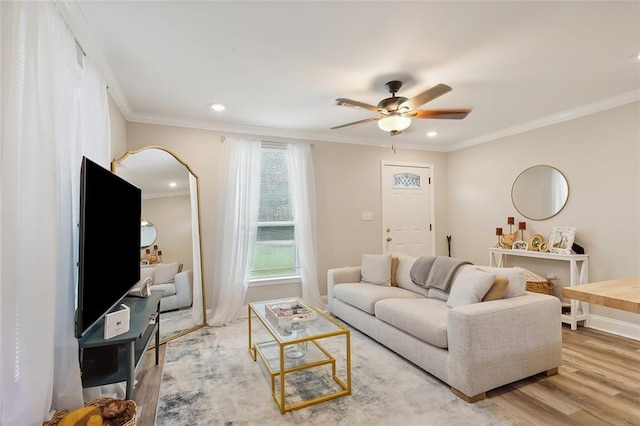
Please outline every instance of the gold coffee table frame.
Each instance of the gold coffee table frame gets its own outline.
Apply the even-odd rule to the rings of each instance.
[[[287,298],[274,300],[249,303],[248,308],[248,335],[249,351],[254,361],[260,356],[271,377],[271,389],[274,399],[282,414],[287,412],[351,394],[350,330],[340,324],[317,308],[298,298]],[[321,366],[331,364],[333,381],[338,384],[341,390],[311,399],[287,405],[285,399],[286,374]],[[288,336],[280,334],[280,329],[267,318],[265,312],[265,305],[278,304],[283,303],[302,303],[317,312],[317,319],[303,324],[306,332],[304,336],[299,338],[296,332]],[[346,381],[337,375],[336,358],[320,344],[319,340],[337,336],[344,336],[346,352]],[[258,343],[253,341],[252,319],[257,318],[271,336],[273,340]],[[293,359],[286,358],[285,351],[287,346],[295,345],[309,341],[307,354],[303,358]],[[279,376],[279,389],[276,389],[276,380]]]

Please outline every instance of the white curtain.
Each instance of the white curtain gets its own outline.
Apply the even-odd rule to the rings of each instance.
[[[239,316],[247,292],[249,265],[256,241],[259,204],[261,165],[261,142],[257,141],[235,140],[228,137],[225,142],[220,181],[218,208],[216,233],[218,237],[215,254],[213,288],[212,315],[208,325],[217,326],[227,325]]]
[[[75,287],[80,163],[83,154],[108,167],[108,116],[106,86],[89,63],[79,64],[74,36],[64,22],[55,4],[47,2],[0,2],[2,52],[1,98],[0,201],[0,326],[2,371],[0,380],[1,386],[0,423],[4,425],[40,425],[49,418],[52,409],[77,408],[83,404],[76,340],[74,334]]]
[[[316,223],[316,200],[314,171],[311,153],[311,147],[307,144],[288,144],[289,164],[289,180],[291,192],[296,244],[301,267],[302,293],[303,299],[318,307],[324,308],[318,287],[317,270]]]
[[[191,173],[189,173],[190,195],[191,209],[192,230],[193,274],[193,293],[192,316],[194,324],[203,324],[204,319],[203,302],[201,266],[200,241],[200,232],[198,196],[198,185],[197,178]]]

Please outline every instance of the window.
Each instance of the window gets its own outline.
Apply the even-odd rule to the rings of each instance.
[[[298,276],[300,267],[295,242],[295,233],[291,201],[291,194],[289,182],[289,157],[286,145],[268,144],[263,144],[261,158],[261,176],[260,203],[257,236],[250,277],[254,279]]]

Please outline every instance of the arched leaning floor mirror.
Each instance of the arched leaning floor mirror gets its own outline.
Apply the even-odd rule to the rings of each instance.
[[[160,329],[162,343],[169,341],[198,329],[206,325],[206,315],[200,241],[199,202],[198,179],[187,164],[167,149],[156,146],[151,146],[128,152],[111,163],[111,170],[142,190],[142,210],[141,239],[144,239],[141,248],[141,278],[150,277],[155,281],[151,289],[162,289],[166,293],[161,300]],[[149,244],[149,223],[154,227],[154,240]],[[185,283],[190,286],[185,292]]]

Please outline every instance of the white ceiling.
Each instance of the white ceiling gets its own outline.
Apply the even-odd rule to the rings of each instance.
[[[67,3],[62,7],[81,45],[106,79],[113,97],[128,121],[175,125],[278,138],[293,138],[370,144],[442,151],[450,151],[538,127],[640,100],[640,1],[582,1],[560,2],[522,1],[493,2],[375,1],[261,1],[255,2],[187,1],[83,1]],[[415,120],[408,130],[392,138],[373,122],[330,131],[331,127],[374,116],[373,112],[335,105],[335,98],[344,97],[372,104],[388,96],[383,84],[395,78],[406,83],[398,94],[409,98],[440,82],[451,86],[454,90],[424,105],[422,109],[473,108],[465,120]],[[213,103],[222,103],[228,108],[219,114],[208,108]],[[429,129],[441,132],[435,140],[424,136]]]

